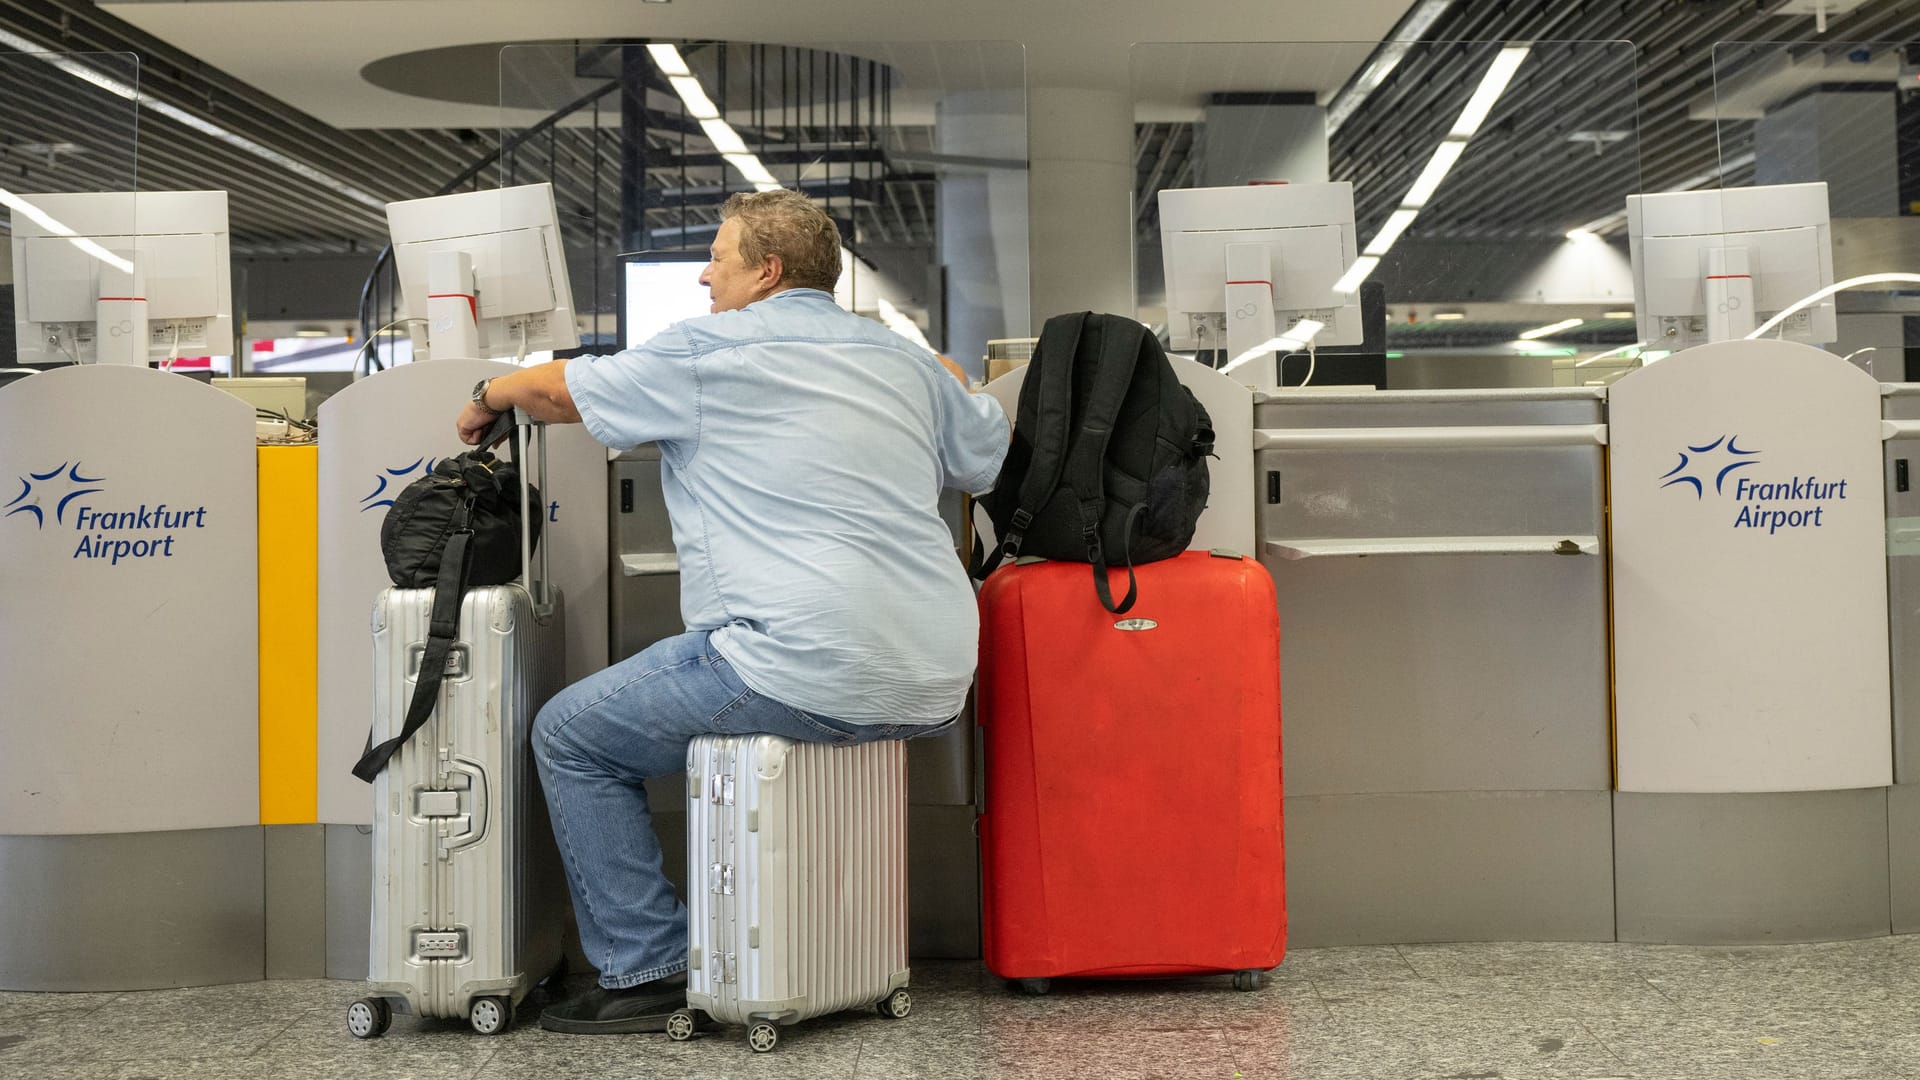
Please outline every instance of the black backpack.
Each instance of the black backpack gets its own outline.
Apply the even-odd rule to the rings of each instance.
[[[1137,598],[1133,565],[1170,558],[1187,549],[1210,491],[1206,458],[1212,455],[1214,436],[1209,415],[1176,376],[1157,340],[1136,320],[1117,315],[1082,312],[1049,318],[1044,327],[1020,392],[1012,443],[994,490],[982,499],[1001,542],[975,573],[982,578],[1004,559],[1026,555],[1090,563],[1100,603],[1112,614],[1125,614]],[[1128,593],[1116,606],[1106,578],[1109,557],[1128,566]]]

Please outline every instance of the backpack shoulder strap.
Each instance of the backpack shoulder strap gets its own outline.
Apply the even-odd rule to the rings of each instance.
[[[394,754],[427,722],[437,702],[451,648],[458,635],[459,616],[470,567],[473,535],[467,519],[468,507],[463,510],[442,552],[436,583],[429,632],[405,722],[399,734],[375,746],[370,732],[363,754],[352,770],[354,776],[371,784]]]
[[[1137,321],[1117,316],[1103,316],[1099,325],[1101,351],[1088,403],[1074,436],[1066,468],[1066,482],[1077,496],[1083,536],[1088,548],[1088,561],[1092,564],[1096,587],[1105,608],[1114,614],[1124,613],[1131,605],[1135,594],[1130,551],[1126,552],[1129,574],[1129,589],[1126,599],[1117,607],[1112,601],[1106,578],[1107,565],[1100,533],[1105,514],[1104,467],[1106,452],[1118,415],[1133,379],[1140,355],[1147,345],[1145,330]],[[1128,536],[1134,518],[1128,517]]]
[[[1004,560],[1017,557],[1028,526],[1053,495],[1062,479],[1074,433],[1072,411],[1073,388],[1077,353],[1090,312],[1077,312],[1048,319],[1029,365],[1028,381],[1022,384],[1020,416],[1033,418],[1032,430],[1025,433],[1032,441],[1032,455],[1020,488],[1018,504],[995,550],[974,571],[974,576],[983,578]],[[1024,408],[1031,393],[1033,410]]]

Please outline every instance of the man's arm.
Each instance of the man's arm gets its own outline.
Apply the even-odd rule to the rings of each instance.
[[[492,379],[487,385],[485,409],[470,401],[463,407],[456,422],[461,442],[471,445],[477,444],[499,414],[515,408],[523,409],[534,420],[551,423],[576,423],[582,420],[565,379],[566,359],[559,359]]]

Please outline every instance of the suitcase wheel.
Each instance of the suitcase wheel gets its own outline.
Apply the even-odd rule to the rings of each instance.
[[[391,1006],[382,998],[365,998],[353,1002],[349,1007],[347,1015],[348,1030],[355,1038],[370,1039],[381,1037],[390,1027],[392,1016]]]
[[[1028,995],[1039,996],[1048,994],[1051,990],[1051,980],[1047,978],[1024,978],[1014,980],[1014,985],[1020,992]]]
[[[771,1023],[761,1021],[753,1024],[748,1031],[748,1044],[755,1053],[768,1053],[778,1046],[779,1036],[777,1027]]]
[[[665,1030],[670,1039],[674,1041],[686,1041],[692,1038],[698,1026],[696,1016],[689,1010],[683,1009],[675,1012],[668,1017]]]
[[[1266,972],[1254,969],[1249,969],[1236,972],[1233,977],[1233,985],[1236,990],[1243,991],[1255,991],[1261,989],[1266,983]]]
[[[476,1033],[486,1036],[498,1035],[507,1029],[513,1019],[513,1007],[510,999],[499,997],[479,997],[471,1001],[468,1018],[470,1026]]]
[[[893,1019],[902,1019],[909,1015],[912,1005],[910,992],[903,987],[895,990],[888,996],[877,1003],[877,1010],[882,1017]]]

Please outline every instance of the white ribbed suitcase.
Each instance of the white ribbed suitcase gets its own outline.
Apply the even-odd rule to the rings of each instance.
[[[905,746],[893,740],[843,747],[798,742],[770,735],[700,737],[688,752],[689,1010],[672,1017],[667,1033],[677,1039],[689,1038],[697,1026],[696,1009],[723,1023],[749,1025],[748,1044],[759,1053],[774,1049],[781,1025],[854,1007],[877,1005],[881,1015],[899,1019],[910,1011],[907,939]]]
[[[566,901],[564,878],[530,748],[532,718],[564,681],[563,599],[545,582],[544,553],[533,597],[522,583],[470,588],[462,597],[458,631],[432,715],[374,778],[369,996],[349,1006],[348,1030],[362,1039],[384,1034],[394,1011],[439,1018],[464,1018],[480,1034],[496,1034],[508,1028],[516,1005],[561,963]],[[435,590],[390,588],[379,594],[372,615],[373,656],[372,745],[397,735],[404,725],[429,633]]]

